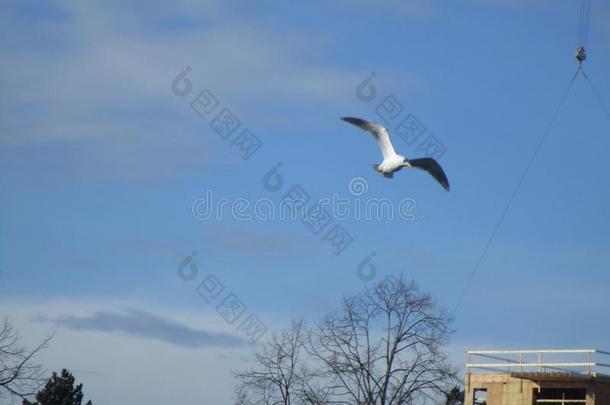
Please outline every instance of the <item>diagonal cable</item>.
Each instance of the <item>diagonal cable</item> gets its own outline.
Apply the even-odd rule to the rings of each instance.
[[[528,173],[535,159],[549,134],[551,128],[558,115],[561,107],[564,103],[571,88],[581,68],[578,68],[570,80],[568,85],[554,111],[552,116],[531,156],[518,181],[486,243],[484,248],[478,259],[458,300],[454,308],[453,313],[455,315],[463,300],[471,284],[479,270],[484,259],[487,254],[490,247],[496,236],[498,231],[504,220]]]
[[[589,77],[583,69],[582,71],[583,75],[585,78],[591,89],[595,95],[600,104],[605,111],[607,116],[610,117],[610,110],[593,84],[593,83]]]

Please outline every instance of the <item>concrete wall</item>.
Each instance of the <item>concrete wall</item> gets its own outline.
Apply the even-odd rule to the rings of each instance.
[[[594,403],[592,400],[591,405],[610,405],[610,381],[599,381],[595,384],[594,393],[593,398],[594,396]]]
[[[467,373],[465,380],[465,405],[472,405],[474,400],[473,394],[475,389],[487,389],[487,405],[534,405],[534,392],[541,388],[584,388],[587,392],[587,405],[610,405],[610,378],[606,377],[582,379],[578,378],[572,379],[565,377],[555,381],[546,378],[542,381],[538,381],[534,378],[519,378],[513,377],[508,373],[471,374]]]
[[[473,394],[475,388],[482,389],[487,389],[487,405],[532,405],[533,401],[533,392],[534,386],[530,381],[511,377],[507,374],[498,373],[496,374],[471,374],[466,376],[465,386],[466,388],[466,405],[472,405],[474,400]]]

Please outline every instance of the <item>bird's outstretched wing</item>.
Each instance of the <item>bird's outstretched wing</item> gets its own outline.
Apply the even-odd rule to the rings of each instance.
[[[416,168],[423,169],[431,175],[442,185],[445,190],[449,191],[450,188],[448,180],[442,168],[435,159],[431,158],[421,158],[419,159],[415,159],[409,160],[410,165]]]
[[[382,152],[384,160],[388,157],[396,154],[390,139],[389,134],[386,128],[379,124],[358,118],[350,117],[342,117],[341,119],[347,122],[357,126],[366,131],[372,134],[375,138]]]

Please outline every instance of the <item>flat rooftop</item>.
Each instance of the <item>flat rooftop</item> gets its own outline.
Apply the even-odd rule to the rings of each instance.
[[[594,349],[540,349],[538,350],[467,350],[465,389],[465,403],[469,405],[547,405],[551,404],[562,405],[610,405],[610,375],[603,373],[610,371],[610,352]]]
[[[500,373],[509,374],[513,377],[528,378],[565,378],[583,378],[592,377],[609,378],[610,368],[610,352],[596,349],[538,349],[512,350],[467,350],[466,370],[470,373]]]

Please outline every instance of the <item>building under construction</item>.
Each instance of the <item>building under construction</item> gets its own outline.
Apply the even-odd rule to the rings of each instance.
[[[610,375],[603,374],[597,370],[610,370],[610,352],[585,349],[581,350],[472,350],[467,352],[465,387],[465,405],[528,405],[545,404],[568,405],[610,405]]]

